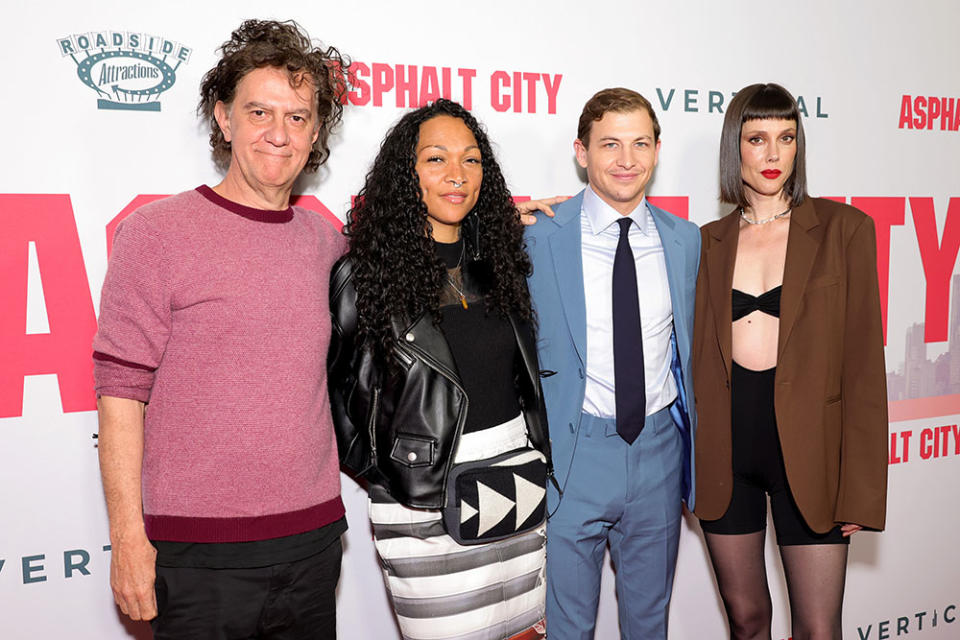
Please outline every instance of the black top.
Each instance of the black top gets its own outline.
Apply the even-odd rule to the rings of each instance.
[[[756,310],[778,318],[780,314],[780,302],[782,285],[774,288],[758,296],[754,296],[735,289],[732,290],[732,320],[736,321]]]
[[[487,311],[481,293],[471,290],[464,290],[460,267],[465,257],[462,237],[458,242],[448,244],[435,242],[437,253],[447,266],[449,279],[441,296],[441,326],[448,343],[469,401],[464,433],[495,426],[516,417],[521,411],[514,381],[516,364],[519,354],[515,335],[510,322],[495,311]],[[466,309],[461,299],[461,291],[466,302]]]

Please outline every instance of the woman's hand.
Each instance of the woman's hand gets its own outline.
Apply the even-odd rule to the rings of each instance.
[[[848,537],[857,532],[862,530],[862,526],[855,524],[849,524],[849,523],[841,526],[842,537]]]
[[[553,217],[555,215],[550,205],[555,205],[567,200],[571,196],[555,196],[550,198],[537,199],[516,203],[521,223],[528,226],[533,224],[537,221],[534,212],[539,210],[549,217]]]

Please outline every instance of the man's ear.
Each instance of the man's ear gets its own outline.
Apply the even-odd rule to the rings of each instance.
[[[574,148],[578,164],[585,169],[587,168],[587,147],[579,138],[574,141]]]
[[[229,111],[227,105],[222,101],[217,101],[214,108],[214,116],[226,142],[231,142],[232,135],[231,133],[229,117]]]

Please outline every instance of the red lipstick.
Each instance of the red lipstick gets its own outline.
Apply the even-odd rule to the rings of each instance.
[[[782,172],[779,170],[773,169],[769,169],[761,172],[764,177],[768,179],[775,179],[780,176]]]

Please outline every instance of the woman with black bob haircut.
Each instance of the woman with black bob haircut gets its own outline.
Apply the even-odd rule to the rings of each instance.
[[[471,114],[453,101],[442,100],[404,115],[386,137],[347,220],[348,252],[334,268],[330,286],[333,329],[329,366],[331,400],[342,464],[368,485],[370,519],[387,586],[404,638],[445,638],[483,631],[485,638],[541,637],[544,616],[545,484],[549,475],[549,442],[533,333],[533,314],[525,280],[531,269],[517,212],[485,132]]]
[[[771,638],[772,609],[763,558],[768,494],[788,590],[794,640],[841,638],[842,607],[849,537],[863,528],[880,530],[885,526],[887,418],[884,357],[874,226],[870,218],[851,206],[806,195],[805,138],[800,111],[791,93],[777,84],[755,84],[742,89],[728,105],[720,145],[721,199],[737,206],[729,215],[702,228],[702,253],[697,284],[693,370],[699,424],[696,436],[696,507],[734,639]]]

